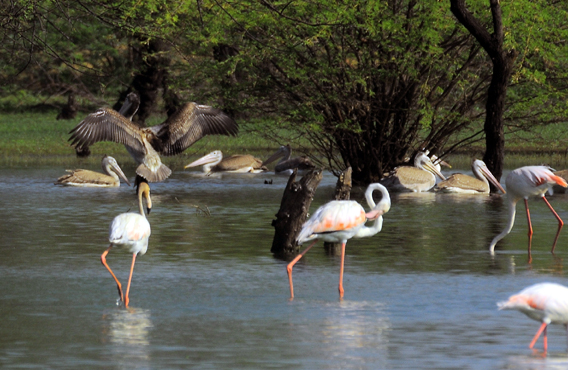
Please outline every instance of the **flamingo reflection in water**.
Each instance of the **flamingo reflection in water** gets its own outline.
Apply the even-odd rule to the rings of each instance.
[[[143,181],[138,184],[138,196],[139,210],[140,214],[130,212],[121,214],[115,217],[110,226],[109,233],[109,238],[110,246],[101,256],[101,262],[108,270],[114,279],[117,285],[119,296],[125,307],[128,307],[129,299],[129,292],[136,256],[145,254],[148,247],[148,242],[151,232],[150,224],[146,218],[143,205],[143,197],[146,201],[148,214],[150,213],[152,205],[149,185]],[[113,246],[120,246],[128,249],[133,255],[131,267],[127,285],[126,294],[123,293],[121,284],[106,262],[106,256]]]
[[[519,200],[524,199],[528,224],[528,252],[529,264],[532,260],[531,251],[532,237],[533,233],[532,226],[528,204],[528,198],[532,196],[537,196],[542,198],[554,215],[558,221],[558,227],[551,251],[553,253],[561,230],[563,225],[563,221],[543,195],[556,184],[565,187],[568,185],[564,179],[554,174],[549,167],[543,166],[526,166],[514,170],[508,175],[505,181],[506,185],[508,204],[508,223],[504,230],[492,240],[489,249],[492,254],[494,253],[495,245],[511,231],[514,224],[516,209],[516,205]]]
[[[289,279],[291,298],[294,298],[292,275],[292,269],[296,262],[311,249],[318,239],[328,242],[342,244],[341,262],[339,282],[339,293],[342,298],[344,294],[343,283],[343,277],[346,241],[352,238],[359,238],[372,236],[381,231],[383,222],[382,215],[389,211],[391,203],[389,194],[386,188],[379,183],[369,185],[364,195],[371,210],[366,213],[364,209],[358,202],[350,200],[337,200],[329,202],[319,208],[304,225],[297,239],[298,244],[302,244],[308,241],[314,242],[303,251],[286,266]],[[372,196],[374,190],[379,190],[382,194],[382,198],[376,206]],[[373,226],[369,227],[365,226],[366,220],[374,220]]]
[[[528,287],[517,294],[512,296],[507,301],[497,302],[499,310],[517,310],[523,313],[532,319],[542,322],[542,324],[530,343],[529,348],[533,348],[540,335],[544,333],[543,339],[544,349],[545,353],[547,350],[547,328],[549,324],[563,324],[568,332],[568,288],[559,284],[553,283],[539,283]]]

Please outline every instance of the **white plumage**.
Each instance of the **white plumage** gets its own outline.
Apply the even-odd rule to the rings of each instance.
[[[549,168],[544,166],[526,166],[513,170],[507,177],[505,183],[506,183],[508,204],[508,223],[503,232],[496,236],[492,241],[489,248],[490,252],[494,253],[495,245],[511,231],[514,224],[516,209],[516,203],[523,198],[527,214],[529,233],[529,241],[528,245],[529,263],[532,259],[531,252],[532,235],[533,233],[528,204],[528,197],[541,197],[558,220],[558,228],[551,252],[554,252],[555,247],[563,222],[543,195],[556,184],[566,187],[567,185],[566,181],[562,178],[553,174]]]
[[[512,296],[506,301],[498,302],[499,310],[518,310],[534,320],[543,322],[529,346],[531,350],[541,334],[544,332],[544,351],[547,352],[547,336],[546,329],[549,324],[568,324],[568,287],[554,283],[540,283],[528,287],[516,294]]]
[[[292,269],[294,265],[315,243],[319,239],[329,242],[342,244],[341,266],[340,271],[339,288],[340,298],[344,294],[343,283],[343,273],[346,241],[352,238],[360,238],[374,235],[381,231],[383,223],[382,215],[389,211],[391,203],[389,194],[386,188],[379,183],[369,185],[364,194],[371,211],[366,213],[362,206],[355,201],[345,200],[331,201],[320,207],[304,224],[297,238],[298,245],[310,241],[315,241],[288,264],[287,269],[289,280],[291,297],[294,298],[292,275]],[[374,190],[380,190],[382,194],[381,200],[376,206],[372,196]],[[375,220],[371,227],[367,227],[364,223],[368,220]]]
[[[143,198],[146,199],[148,212],[149,214],[152,206],[150,194],[150,188],[146,182],[142,182],[138,184],[138,196],[139,210],[140,214],[134,213],[124,213],[117,216],[113,219],[109,229],[109,239],[110,245],[106,251],[101,255],[101,262],[108,270],[114,279],[117,285],[119,295],[126,308],[128,307],[129,299],[129,292],[136,256],[145,254],[148,247],[148,241],[151,234],[151,228],[149,223],[145,216],[143,204]],[[123,293],[121,284],[106,262],[106,256],[113,246],[125,248],[133,255],[126,293]]]

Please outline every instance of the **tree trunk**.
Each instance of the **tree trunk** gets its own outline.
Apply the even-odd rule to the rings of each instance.
[[[146,126],[145,122],[151,114],[156,108],[159,90],[162,89],[166,94],[167,90],[168,67],[172,63],[167,53],[169,47],[165,41],[156,39],[150,41],[147,46],[135,50],[137,68],[138,70],[134,76],[129,88],[120,95],[115,107],[120,107],[121,103],[129,92],[135,91],[140,98],[140,105],[136,117],[133,121],[142,127]]]
[[[352,186],[352,168],[348,167],[345,171],[342,172],[338,178],[334,195],[333,200],[350,200],[350,193]],[[328,253],[332,254],[336,254],[337,251],[340,251],[341,243],[324,242],[324,248]]]
[[[485,27],[466,9],[465,0],[450,0],[452,12],[460,23],[464,25],[477,40],[492,60],[493,66],[493,74],[487,97],[486,108],[486,118],[484,126],[484,130],[486,137],[486,150],[483,160],[496,178],[500,179],[503,170],[504,152],[504,126],[503,121],[504,103],[508,85],[518,53],[517,50],[503,51],[503,28],[501,11],[499,0],[489,0],[493,22],[493,34],[489,34]],[[490,183],[492,193],[496,191],[495,187]]]
[[[272,221],[275,231],[271,252],[278,256],[285,256],[298,253],[299,249],[296,239],[306,218],[314,195],[323,175],[321,170],[313,170],[303,176],[299,182],[295,182],[297,169],[290,177],[283,195],[280,209],[276,215],[276,219]]]

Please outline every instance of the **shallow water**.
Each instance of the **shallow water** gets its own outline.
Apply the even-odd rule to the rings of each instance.
[[[490,241],[505,226],[506,206],[500,197],[435,194],[393,194],[391,211],[385,216],[383,231],[372,238],[353,240],[347,244],[343,301],[338,296],[339,255],[315,246],[294,268],[295,299],[290,301],[285,261],[272,257],[270,249],[274,232],[271,223],[277,213],[287,179],[269,174],[204,176],[196,172],[175,172],[167,182],[152,185],[153,209],[149,219],[153,229],[148,253],[136,260],[128,310],[118,306],[115,283],[100,262],[100,255],[108,246],[108,226],[115,215],[137,207],[133,188],[91,189],[54,187],[51,183],[63,172],[59,167],[0,169],[1,218],[0,227],[0,368],[162,369],[181,368],[388,369],[432,368],[441,369],[551,369],[568,367],[566,335],[561,325],[549,328],[549,353],[544,357],[527,346],[540,324],[515,311],[498,312],[495,303],[531,284],[548,280],[566,284],[563,259],[568,256],[568,230],[562,230],[555,257],[549,251],[558,224],[542,200],[530,200],[534,231],[532,264],[526,264],[527,225],[520,204],[516,224],[511,234],[498,244],[498,253],[492,258],[487,250]],[[107,260],[120,280],[126,280],[131,260],[130,254],[117,248],[110,251]],[[331,197],[336,179],[326,173],[312,205],[312,211]],[[563,193],[549,198],[561,217],[568,221],[568,201]],[[351,198],[362,201],[362,189],[355,189]]]

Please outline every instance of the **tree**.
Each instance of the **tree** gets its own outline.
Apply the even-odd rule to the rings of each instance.
[[[486,30],[485,26],[466,9],[465,0],[451,0],[451,10],[456,17],[478,41],[489,56],[493,65],[491,81],[486,100],[486,115],[484,127],[486,142],[486,149],[483,160],[497,179],[502,176],[505,148],[503,115],[505,110],[505,101],[507,90],[511,76],[514,70],[514,64],[519,54],[515,49],[504,50],[504,33],[501,8],[498,0],[489,0],[493,23],[493,33],[491,34]],[[492,189],[495,190],[495,186],[491,184]]]
[[[225,60],[208,65],[197,63],[203,74],[214,69],[217,75],[239,74],[240,78],[222,93],[226,103],[233,106],[235,111],[255,110],[265,117],[276,117],[277,125],[271,124],[267,131],[275,133],[280,129],[297,133],[300,144],[306,138],[324,157],[328,168],[338,171],[350,165],[353,169],[353,182],[366,183],[379,180],[384,172],[402,161],[408,154],[421,147],[427,147],[432,151],[441,150],[453,133],[467,126],[479,116],[473,109],[482,99],[484,94],[478,71],[486,61],[479,57],[479,48],[471,37],[460,30],[446,7],[436,1],[371,1],[352,3],[298,1],[293,3],[263,1],[249,3],[216,1],[199,13],[203,19],[204,36],[198,40],[202,60],[209,62],[206,51],[218,44],[233,45],[239,52]]]

